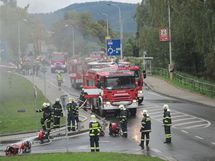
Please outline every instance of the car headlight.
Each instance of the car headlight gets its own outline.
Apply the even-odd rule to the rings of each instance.
[[[110,102],[106,102],[106,105],[110,105]]]
[[[141,94],[144,92],[141,90],[139,90],[138,93]]]
[[[137,101],[138,100],[133,100],[133,103],[136,103]]]

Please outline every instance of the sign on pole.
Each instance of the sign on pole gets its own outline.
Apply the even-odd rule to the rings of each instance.
[[[169,40],[168,31],[168,29],[164,28],[162,29],[160,29],[160,33],[159,36],[160,34],[159,38],[160,36],[160,41],[163,41],[164,42]]]
[[[120,39],[108,39],[106,43],[106,50],[107,56],[120,56],[121,54],[121,44],[120,46],[121,42],[120,44]]]

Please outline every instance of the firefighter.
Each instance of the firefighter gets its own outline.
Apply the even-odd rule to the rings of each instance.
[[[36,112],[43,112],[42,118],[41,119],[41,123],[43,130],[43,131],[47,131],[48,132],[48,136],[49,135],[51,128],[50,130],[51,126],[52,112],[52,110],[50,104],[51,103],[43,103],[43,107],[40,109],[36,110]],[[45,124],[46,122],[46,126]]]
[[[167,144],[171,143],[171,124],[172,124],[170,112],[169,106],[166,104],[164,104],[163,107],[164,112],[163,115],[163,124],[165,133],[165,137],[166,139],[164,143],[168,143]]]
[[[60,128],[60,117],[63,116],[62,109],[62,107],[60,103],[60,99],[58,98],[56,98],[56,100],[53,106],[53,117],[54,121],[53,119],[54,123],[53,128],[55,129],[56,128]]]
[[[127,137],[127,111],[124,105],[120,105],[119,107],[120,111],[120,117],[119,115],[120,120],[120,124],[122,135],[123,137]]]
[[[150,138],[151,126],[151,119],[147,112],[147,110],[143,110],[143,117],[141,123],[141,130],[140,128],[141,136],[141,141],[140,145],[142,149],[144,149],[144,145],[145,139],[146,137],[146,145],[148,148]]]
[[[82,90],[79,98],[79,107],[82,107],[83,103],[87,102],[86,101],[85,94]]]
[[[91,115],[91,119],[89,125],[89,130],[90,142],[91,152],[96,152],[94,151],[98,152],[100,151],[99,146],[99,138],[101,130],[101,126],[100,124],[96,119],[95,115]]]
[[[75,121],[76,117],[75,119],[77,113],[76,109],[77,111],[77,105],[72,98],[69,98],[69,101],[67,105],[68,116],[67,120],[68,126],[68,131],[70,131],[72,129],[73,130],[71,131],[75,131],[75,123],[76,119]],[[71,128],[71,121],[72,123],[72,128]]]
[[[57,71],[56,80],[57,78],[58,87],[60,91],[61,89],[61,85],[63,82],[63,77],[60,71]]]

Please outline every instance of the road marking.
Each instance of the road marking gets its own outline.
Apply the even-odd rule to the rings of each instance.
[[[215,142],[211,142],[212,145],[215,145]]]
[[[205,139],[199,136],[194,136],[197,138],[201,140]]]
[[[182,132],[188,134],[190,132],[183,130],[181,130]]]
[[[186,118],[178,119],[174,120],[173,118],[173,123],[177,122],[191,120],[196,119],[198,118],[193,117],[190,117]]]
[[[160,150],[155,148],[151,148],[151,150],[157,153],[161,153],[161,151]]]
[[[186,129],[190,129],[198,127],[203,127],[204,126],[205,127],[209,125],[207,124],[199,124],[197,125],[190,126],[183,128]]]
[[[153,112],[149,111],[149,115],[163,114],[159,111],[155,111]]]
[[[193,121],[181,123],[176,124],[172,127],[176,127],[189,124],[196,123],[203,122],[203,120],[195,120],[197,121]]]

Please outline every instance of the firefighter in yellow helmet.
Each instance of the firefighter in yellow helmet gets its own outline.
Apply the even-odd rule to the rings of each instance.
[[[164,112],[163,115],[163,122],[165,135],[165,139],[166,139],[164,143],[168,143],[167,144],[171,143],[171,127],[172,123],[171,118],[169,106],[166,104],[164,104],[163,107]]]
[[[91,152],[96,152],[94,151],[98,152],[100,151],[99,146],[99,138],[101,130],[101,126],[99,122],[97,120],[95,116],[96,115],[91,115],[91,119],[89,124],[89,128],[90,144]]]

